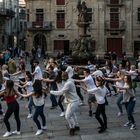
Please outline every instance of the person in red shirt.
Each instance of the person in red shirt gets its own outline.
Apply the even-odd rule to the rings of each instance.
[[[8,80],[7,79],[5,88],[1,89],[0,96],[4,96],[4,98],[7,104],[7,110],[4,117],[4,122],[6,126],[7,130],[7,131],[3,136],[3,137],[7,137],[13,134],[21,135],[20,134],[20,128],[21,124],[19,116],[19,105],[17,101],[16,102],[16,98],[18,94],[14,89],[14,82],[12,80]],[[10,125],[9,121],[8,121],[11,116],[14,112],[14,116],[17,124],[17,130],[12,132],[11,131]]]

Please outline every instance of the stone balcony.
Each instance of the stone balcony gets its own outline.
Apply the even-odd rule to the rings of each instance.
[[[41,22],[35,21],[31,22],[27,22],[27,29],[30,31],[36,31],[40,30],[45,31],[51,31],[52,29],[52,22],[50,21],[43,21]]]
[[[10,17],[11,18],[15,16],[15,12],[13,10],[0,7],[0,17]]]

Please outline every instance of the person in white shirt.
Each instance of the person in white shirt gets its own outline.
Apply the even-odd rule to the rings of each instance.
[[[43,92],[41,80],[37,79],[36,79],[33,84],[33,89],[34,91],[25,95],[26,94],[22,95],[24,94],[19,94],[23,97],[28,97],[32,96],[33,98],[33,102],[35,106],[35,111],[33,117],[33,119],[36,124],[38,129],[35,135],[37,135],[35,136],[39,135],[43,133],[43,130],[47,129],[46,124],[46,119],[44,113],[45,100]],[[39,120],[38,119],[39,115],[41,117],[42,121],[42,127]]]
[[[99,126],[99,131],[97,132],[101,133],[104,132],[107,128],[107,119],[105,111],[105,100],[106,94],[108,91],[108,90],[104,85],[104,81],[102,77],[96,77],[96,85],[98,86],[91,89],[88,89],[84,87],[80,87],[87,91],[88,94],[94,94],[98,105],[96,111],[95,116],[101,126],[100,128]],[[100,117],[100,113],[102,116],[102,118]],[[103,118],[103,120],[101,119]]]
[[[63,64],[67,67],[66,68],[65,72],[68,73],[68,77],[71,78],[72,78],[73,74],[73,70],[72,66],[71,66],[67,63]]]
[[[78,107],[79,101],[79,97],[77,96],[76,89],[74,82],[72,79],[69,79],[68,74],[69,73],[63,72],[62,73],[62,78],[65,82],[63,88],[57,91],[50,91],[50,94],[57,95],[63,95],[65,96],[65,100],[66,100],[68,104],[66,109],[65,116],[66,119],[69,125],[70,129],[70,135],[74,136],[72,135],[74,135],[76,130],[80,130],[80,127],[79,127],[76,115],[76,112]]]
[[[34,80],[38,79],[42,79],[42,72],[40,66],[39,68],[39,63],[36,59],[34,62],[35,69],[33,73],[31,74],[34,76]]]
[[[132,92],[132,83],[131,76],[127,75],[125,76],[124,77],[124,86],[122,87],[118,86],[117,88],[121,91],[123,92],[123,102],[125,105],[127,113],[128,121],[128,122],[124,124],[124,127],[126,127],[130,126],[130,130],[132,130],[136,129],[136,125],[135,120],[133,116],[133,113],[135,105],[136,100],[134,92]]]
[[[58,75],[58,71],[59,71],[57,63],[55,61],[51,63],[52,68],[53,66],[53,70],[54,72],[56,77]]]
[[[21,88],[26,88],[26,93],[28,94],[32,92],[33,92],[33,88],[32,77],[31,73],[29,71],[27,72],[26,73],[26,81],[24,82],[22,82],[21,81],[22,85],[18,84],[14,84],[17,86]],[[28,106],[29,112],[29,113],[27,117],[27,118],[31,118],[32,116],[32,112],[33,100],[31,95],[29,98]]]
[[[96,88],[95,83],[90,73],[90,70],[89,69],[85,69],[83,72],[85,77],[84,79],[78,80],[74,79],[75,83],[76,82],[84,83],[88,90],[93,89],[95,86]],[[95,96],[91,94],[90,93],[88,99],[89,111],[89,115],[91,118],[93,113],[92,112],[92,103],[95,103],[96,101]]]
[[[124,83],[124,79],[123,81],[124,76],[123,72],[119,71],[115,74],[117,75],[113,78],[104,78],[105,80],[114,82],[114,85],[117,86],[123,87]],[[119,117],[123,115],[123,111],[122,106],[123,94],[120,92],[121,91],[116,88],[117,94],[119,94],[119,96],[116,103],[117,103],[118,109],[119,107],[118,117]]]

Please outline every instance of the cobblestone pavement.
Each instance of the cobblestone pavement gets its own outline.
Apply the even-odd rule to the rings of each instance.
[[[50,104],[49,94],[46,100],[45,109],[44,111],[46,115],[47,125],[47,129],[43,134],[39,136],[35,136],[35,133],[37,129],[32,119],[27,119],[28,110],[27,107],[27,99],[21,100],[23,101],[19,100],[18,101],[20,105],[20,109],[21,127],[21,135],[13,135],[7,138],[3,138],[2,136],[6,130],[5,126],[1,119],[0,124],[0,140],[10,139],[11,140],[19,139],[28,140],[32,139],[33,140],[40,140],[38,139],[45,140],[75,140],[103,140],[101,139],[108,140],[133,140],[131,139],[139,140],[140,138],[140,108],[139,110],[140,104],[140,98],[139,91],[140,93],[140,88],[138,88],[137,91],[137,99],[134,116],[136,120],[137,128],[136,130],[131,130],[128,128],[123,127],[123,123],[127,122],[127,118],[125,108],[123,108],[124,112],[124,115],[118,118],[117,115],[118,110],[116,106],[116,101],[117,97],[115,96],[108,97],[109,104],[106,108],[107,115],[108,121],[108,128],[106,132],[101,134],[100,135],[97,131],[98,124],[97,121],[94,116],[89,118],[88,113],[88,107],[87,105],[83,106],[79,106],[78,112],[77,113],[80,126],[81,129],[78,133],[77,131],[75,136],[69,136],[69,132],[67,123],[64,117],[59,116],[61,112],[59,107],[58,106],[57,109],[50,110],[51,102]],[[13,117],[11,117],[10,120],[11,127],[12,131],[14,131],[16,127],[15,125],[15,121]],[[4,110],[6,110],[6,106],[4,102],[2,104]],[[84,95],[85,97],[86,99],[86,95]]]
[[[51,103],[50,104],[49,94],[46,100],[45,109],[44,111],[46,116],[47,124],[47,129],[43,134],[39,136],[35,136],[35,134],[37,130],[36,126],[32,119],[27,119],[28,110],[27,107],[27,99],[22,100],[18,100],[20,107],[21,129],[21,135],[13,135],[7,138],[3,138],[2,135],[5,133],[6,129],[4,124],[2,120],[0,120],[0,140],[21,140],[19,139],[26,140],[78,140],[135,140],[133,139],[138,140],[140,139],[140,96],[140,88],[137,88],[137,98],[135,110],[134,117],[136,121],[137,129],[135,130],[131,130],[128,128],[123,127],[124,123],[128,122],[127,121],[127,118],[125,109],[123,106],[124,114],[124,115],[118,118],[117,115],[118,109],[116,105],[116,103],[117,97],[115,96],[108,97],[109,104],[106,108],[106,112],[108,120],[108,128],[106,132],[101,134],[100,135],[97,131],[98,124],[97,121],[94,116],[89,118],[88,113],[88,108],[87,104],[84,106],[79,106],[79,108],[77,114],[81,130],[78,133],[77,131],[75,136],[69,136],[69,131],[67,123],[64,117],[59,116],[61,112],[59,107],[57,107],[57,109],[52,110],[50,109]],[[10,119],[11,129],[13,132],[16,128],[15,121],[13,117],[13,115]],[[6,105],[3,101],[2,104],[3,107],[5,111],[6,109]],[[86,95],[84,95],[86,101]]]

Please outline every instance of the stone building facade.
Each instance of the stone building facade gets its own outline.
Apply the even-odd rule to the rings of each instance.
[[[80,0],[85,1],[88,9],[88,13],[90,18],[90,25],[88,29],[88,34],[90,34],[91,39],[94,40],[93,46],[94,53],[102,55],[107,51],[116,52],[118,56],[122,57],[121,56],[124,51],[127,55],[131,57],[140,53],[140,1],[138,0]],[[79,38],[80,34],[78,26],[77,27],[78,13],[77,6],[78,0],[26,0],[27,23],[26,44],[26,50],[31,51],[32,47],[40,47],[42,50],[42,52],[53,53],[60,51],[64,52],[65,54],[69,54],[73,46],[74,40]]]

